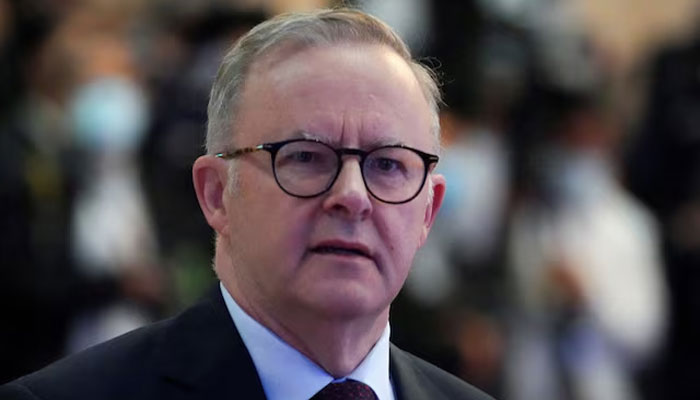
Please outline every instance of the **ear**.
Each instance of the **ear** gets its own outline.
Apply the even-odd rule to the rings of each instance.
[[[423,224],[421,235],[419,243],[419,247],[422,247],[426,240],[429,232],[434,222],[438,212],[442,204],[444,198],[446,187],[446,181],[443,175],[437,174],[432,174],[428,179],[428,183],[432,185],[433,196],[426,206],[425,214]]]
[[[205,155],[199,157],[194,163],[192,172],[194,187],[200,207],[209,225],[219,234],[226,234],[226,228],[228,223],[224,201],[225,189],[227,184],[228,174],[228,166],[226,162],[211,155]]]

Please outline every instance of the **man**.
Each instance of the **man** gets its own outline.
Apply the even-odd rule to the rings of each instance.
[[[355,10],[331,10],[277,17],[252,29],[225,57],[211,92],[206,154],[193,164],[194,185],[205,217],[217,234],[214,267],[222,283],[207,299],[174,318],[107,342],[12,383],[0,391],[1,398],[36,399],[146,399],[159,398],[216,399],[315,399],[346,398],[389,399],[487,399],[486,395],[454,377],[389,344],[389,305],[403,285],[416,251],[423,244],[444,196],[445,178],[432,173],[439,144],[437,114],[438,90],[428,71],[412,60],[404,44],[384,23]]]

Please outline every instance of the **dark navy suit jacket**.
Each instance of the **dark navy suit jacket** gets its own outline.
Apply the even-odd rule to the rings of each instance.
[[[264,392],[251,358],[232,321],[217,285],[207,297],[178,316],[129,333],[57,362],[41,370],[0,387],[0,400],[86,400],[205,399],[209,400],[252,399],[265,399]],[[434,400],[445,399],[486,400],[490,397],[446,372],[392,345],[390,351],[390,367],[393,384],[400,400]]]

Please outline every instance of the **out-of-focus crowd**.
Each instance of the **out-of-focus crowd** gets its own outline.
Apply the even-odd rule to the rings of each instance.
[[[441,113],[443,149],[438,169],[449,180],[445,202],[427,244],[419,253],[407,284],[392,311],[393,341],[503,399],[700,399],[700,380],[694,376],[700,357],[700,7],[694,0],[462,0],[358,0],[344,2],[379,16],[399,31],[414,52],[440,76],[445,103]],[[213,236],[200,213],[191,184],[190,165],[203,150],[208,92],[223,52],[246,30],[275,13],[332,5],[330,1],[238,0],[0,0],[0,361],[0,383],[36,369],[53,360],[172,313],[192,301],[215,280],[209,262]]]

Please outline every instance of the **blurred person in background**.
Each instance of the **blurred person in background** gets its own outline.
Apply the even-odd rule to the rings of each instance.
[[[108,7],[98,2],[90,8],[90,3],[71,10],[62,23],[66,42],[78,67],[74,85],[70,91],[67,110],[74,147],[83,164],[71,221],[71,245],[76,263],[85,276],[93,278],[130,276],[135,278],[132,283],[140,287],[133,289],[148,297],[147,304],[125,300],[117,300],[106,306],[81,316],[72,326],[67,350],[72,353],[139,327],[150,321],[158,307],[165,302],[164,284],[155,235],[141,180],[141,170],[138,156],[149,122],[150,104],[127,32],[131,11],[117,6]],[[157,307],[149,311],[144,305]]]
[[[551,88],[540,88],[524,99],[525,105],[514,122],[521,130],[513,134],[530,135],[524,130],[533,130],[538,138],[532,145],[527,156],[526,181],[520,188],[509,232],[508,255],[514,293],[513,317],[506,364],[508,397],[515,399],[641,399],[641,393],[635,381],[636,374],[649,363],[660,349],[668,320],[667,295],[663,274],[658,228],[650,213],[624,190],[618,182],[614,157],[619,135],[602,111],[587,96]]]
[[[502,282],[513,303],[504,309],[507,323],[504,369],[505,398],[521,399],[638,399],[643,395],[637,379],[655,360],[661,350],[668,320],[667,293],[659,250],[659,231],[653,218],[619,183],[616,172],[618,152],[628,114],[621,117],[615,112],[626,108],[612,93],[620,76],[610,72],[611,62],[621,55],[590,41],[590,27],[596,25],[585,19],[578,1],[552,2],[552,0],[480,2],[489,16],[498,16],[519,28],[519,37],[526,41],[525,89],[514,110],[504,119],[511,156],[512,197],[509,209],[506,248],[508,281]]]
[[[1,126],[2,222],[0,295],[5,328],[0,331],[1,381],[7,381],[52,361],[70,351],[68,343],[76,319],[126,297],[151,307],[161,301],[161,284],[158,275],[138,268],[115,268],[106,273],[92,273],[103,268],[96,258],[86,257],[86,249],[100,247],[102,243],[85,246],[86,242],[97,238],[84,231],[89,228],[110,230],[116,224],[86,214],[91,202],[84,196],[96,187],[86,179],[86,164],[92,173],[103,172],[102,178],[115,170],[94,160],[108,153],[90,146],[105,144],[92,128],[113,129],[114,121],[96,121],[101,117],[90,112],[78,123],[78,105],[103,107],[104,93],[88,100],[77,101],[78,93],[97,77],[122,69],[120,46],[107,46],[102,53],[83,46],[96,31],[102,31],[103,25],[84,12],[76,13],[76,19],[55,18],[70,13],[71,7],[61,8],[56,4],[22,2],[15,4],[17,39],[24,42],[22,58],[18,62],[25,66],[24,91],[17,93],[9,113]],[[144,263],[112,259],[113,265],[134,265]],[[111,212],[124,209],[106,205],[97,211]],[[138,228],[145,219],[138,212],[133,226]],[[126,131],[119,131],[117,140],[129,139]],[[91,343],[106,336],[89,335]],[[110,198],[115,192],[107,190],[102,198]],[[114,117],[114,108],[101,114]],[[109,94],[109,101],[119,97]],[[132,235],[133,230],[120,235]],[[88,343],[81,340],[80,348]],[[111,335],[119,332],[109,329]],[[98,185],[106,182],[93,181]]]
[[[475,1],[433,4],[431,11],[433,19],[432,32],[426,54],[435,55],[437,68],[443,80],[444,104],[441,110],[442,141],[444,152],[437,169],[447,177],[449,184],[441,212],[437,218],[430,237],[419,252],[393,321],[401,322],[401,311],[405,312],[405,323],[413,328],[405,332],[424,332],[434,325],[435,335],[418,334],[406,341],[422,351],[432,348],[432,353],[422,354],[497,397],[502,393],[503,355],[505,348],[505,316],[507,309],[503,244],[510,199],[510,143],[505,131],[511,106],[517,99],[527,77],[528,65],[528,47],[519,30],[511,24],[487,14],[482,5]]]
[[[453,357],[442,360],[464,378],[495,394],[500,384],[500,349],[484,343],[501,343],[500,314],[502,310],[502,271],[499,258],[506,204],[508,200],[508,164],[505,145],[498,136],[482,127],[478,128],[463,119],[452,110],[442,110],[442,122],[457,131],[442,130],[447,138],[439,169],[452,183],[444,201],[444,215],[438,216],[431,236],[417,256],[406,286],[406,295],[419,305],[433,312],[441,329],[438,333],[438,339],[448,344]],[[487,333],[489,337],[480,337],[481,333]],[[480,352],[484,352],[483,356],[476,356]]]

